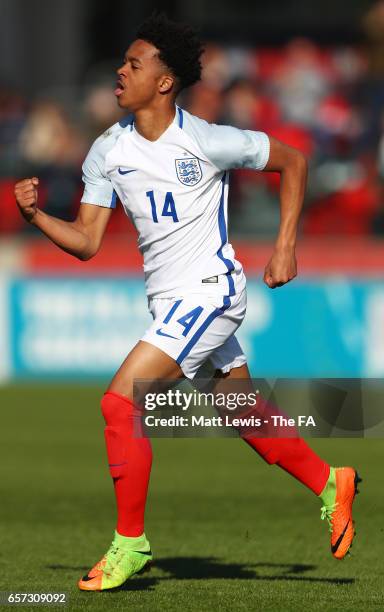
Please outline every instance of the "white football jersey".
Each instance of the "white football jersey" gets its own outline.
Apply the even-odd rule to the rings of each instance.
[[[227,220],[228,170],[235,168],[264,169],[269,157],[269,139],[265,133],[238,129],[233,127],[210,124],[177,107],[174,121],[155,142],[147,140],[136,131],[133,116],[129,116],[109,129],[95,141],[83,165],[83,180],[86,186],[81,202],[106,207],[115,207],[117,196],[139,233],[138,245],[143,257],[147,295],[161,297],[179,296],[199,291],[203,279],[225,275],[225,289],[222,284],[220,290],[234,296],[235,290],[233,276],[244,278],[240,262],[236,262],[234,251],[228,240]]]

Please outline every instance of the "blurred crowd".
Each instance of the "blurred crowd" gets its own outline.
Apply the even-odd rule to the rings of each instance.
[[[380,2],[364,17],[365,42],[358,46],[321,47],[302,37],[278,48],[240,48],[208,44],[205,51],[203,80],[180,98],[179,105],[210,122],[230,124],[243,129],[261,130],[301,150],[309,159],[310,173],[301,230],[303,235],[384,235],[384,2]],[[122,117],[112,93],[116,75],[99,72],[88,87],[75,96],[75,104],[59,98],[28,100],[0,83],[0,233],[22,233],[34,231],[19,216],[13,199],[13,186],[16,178],[35,175],[41,180],[40,205],[50,213],[66,219],[74,218],[82,194],[81,165],[91,143],[97,135]],[[230,202],[230,225],[232,235],[270,237],[275,234],[279,220],[279,175],[239,170],[233,172]],[[126,232],[129,225],[120,206],[113,215],[109,232]]]

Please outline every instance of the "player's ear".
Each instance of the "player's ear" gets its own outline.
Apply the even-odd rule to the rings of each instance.
[[[170,75],[165,75],[161,77],[159,85],[159,91],[164,94],[169,92],[172,88],[174,83],[174,78]]]

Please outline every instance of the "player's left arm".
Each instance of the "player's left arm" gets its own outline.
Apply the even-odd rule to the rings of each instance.
[[[245,168],[261,171],[279,172],[281,176],[280,194],[281,210],[280,227],[273,254],[265,269],[264,279],[267,285],[272,288],[280,286],[293,279],[297,274],[295,251],[296,238],[299,216],[303,203],[307,174],[307,162],[301,152],[282,143],[264,132],[247,130],[243,130],[230,126],[210,124],[200,119],[186,115],[185,128],[188,132],[198,143],[204,155],[220,172],[235,169]]]
[[[273,137],[269,137],[270,143],[269,159],[263,171],[280,172],[280,226],[273,253],[265,269],[264,276],[264,282],[271,288],[280,287],[294,278],[297,274],[297,265],[295,251],[299,218],[303,203],[307,178],[308,167],[306,158],[301,152],[280,142]]]

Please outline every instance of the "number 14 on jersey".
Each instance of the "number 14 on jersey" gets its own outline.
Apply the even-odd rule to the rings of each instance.
[[[175,203],[172,192],[166,192],[165,198],[162,209],[161,216],[166,217],[172,217],[174,222],[178,222],[179,220],[177,215]],[[151,208],[152,218],[155,223],[158,223],[157,205],[155,199],[153,190],[146,192],[146,196],[147,196],[150,202]]]

